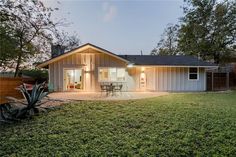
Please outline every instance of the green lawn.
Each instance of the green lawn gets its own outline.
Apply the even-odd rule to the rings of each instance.
[[[72,104],[64,105],[62,109],[50,112],[18,124],[4,126],[0,126],[0,156],[100,156],[236,156],[236,92],[230,92],[228,93],[211,93],[177,94],[148,99],[124,101],[104,101],[106,102],[85,101]]]

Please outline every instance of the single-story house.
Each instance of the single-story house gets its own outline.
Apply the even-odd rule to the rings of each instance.
[[[49,72],[49,83],[52,84],[55,91],[100,91],[100,84],[106,82],[115,83],[119,83],[123,85],[122,91],[206,91],[206,69],[211,68],[217,68],[218,66],[212,63],[203,61],[193,56],[164,56],[142,55],[117,55],[109,51],[89,43],[87,43],[75,49],[52,58],[38,65],[37,68],[48,68]]]

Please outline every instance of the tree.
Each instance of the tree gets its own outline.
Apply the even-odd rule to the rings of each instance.
[[[162,33],[161,39],[158,43],[156,48],[154,48],[151,52],[152,55],[174,55],[178,54],[177,45],[177,43],[178,25],[168,24],[166,30],[165,28],[163,35]]]
[[[68,33],[64,31],[57,33],[55,38],[56,38],[53,44],[55,45],[59,45],[64,47],[66,51],[67,50],[68,51],[73,49],[79,46],[80,44],[80,40],[77,33],[76,32],[71,35]]]
[[[44,52],[48,49],[49,44],[52,40],[53,34],[57,31],[56,26],[60,25],[60,22],[54,23],[51,19],[51,14],[54,10],[52,8],[48,8],[43,5],[43,3],[37,0],[32,1],[30,0],[19,0],[13,1],[9,0],[5,0],[0,2],[1,29],[4,31],[9,27],[10,31],[4,34],[13,38],[13,40],[1,42],[1,48],[2,48],[4,43],[13,42],[8,44],[13,46],[13,49],[5,49],[1,49],[1,56],[3,56],[7,54],[11,56],[13,61],[15,59],[15,76],[17,76],[20,67],[23,62],[28,59],[37,54]],[[13,53],[8,53],[11,51]]]
[[[193,55],[198,56],[199,54],[201,58],[205,60],[214,60],[215,63],[222,63],[225,59],[230,57],[233,52],[235,52],[236,36],[236,1],[229,1],[225,0],[219,3],[215,0],[186,0],[187,7],[184,7],[184,11],[185,15],[181,20],[181,24],[179,32],[179,37],[178,48],[187,55]]]
[[[14,63],[13,61],[12,63],[12,58],[14,58],[16,57],[16,53],[14,53],[16,50],[17,49],[16,44],[17,40],[10,34],[9,35],[10,29],[9,27],[3,27],[1,23],[0,25],[0,57],[0,67],[2,67],[1,70],[7,70],[10,65],[11,68]]]

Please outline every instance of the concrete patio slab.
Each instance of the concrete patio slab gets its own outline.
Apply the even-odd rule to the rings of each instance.
[[[65,100],[126,100],[137,99],[141,99],[155,97],[166,95],[170,94],[167,92],[128,92],[116,93],[116,94],[112,96],[112,95],[107,96],[105,93],[95,92],[55,92],[50,94],[49,93],[49,97],[54,99]]]

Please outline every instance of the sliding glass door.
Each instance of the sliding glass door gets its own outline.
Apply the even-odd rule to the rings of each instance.
[[[64,89],[67,91],[77,91],[83,89],[83,78],[82,71],[83,73],[82,69],[64,69]]]

